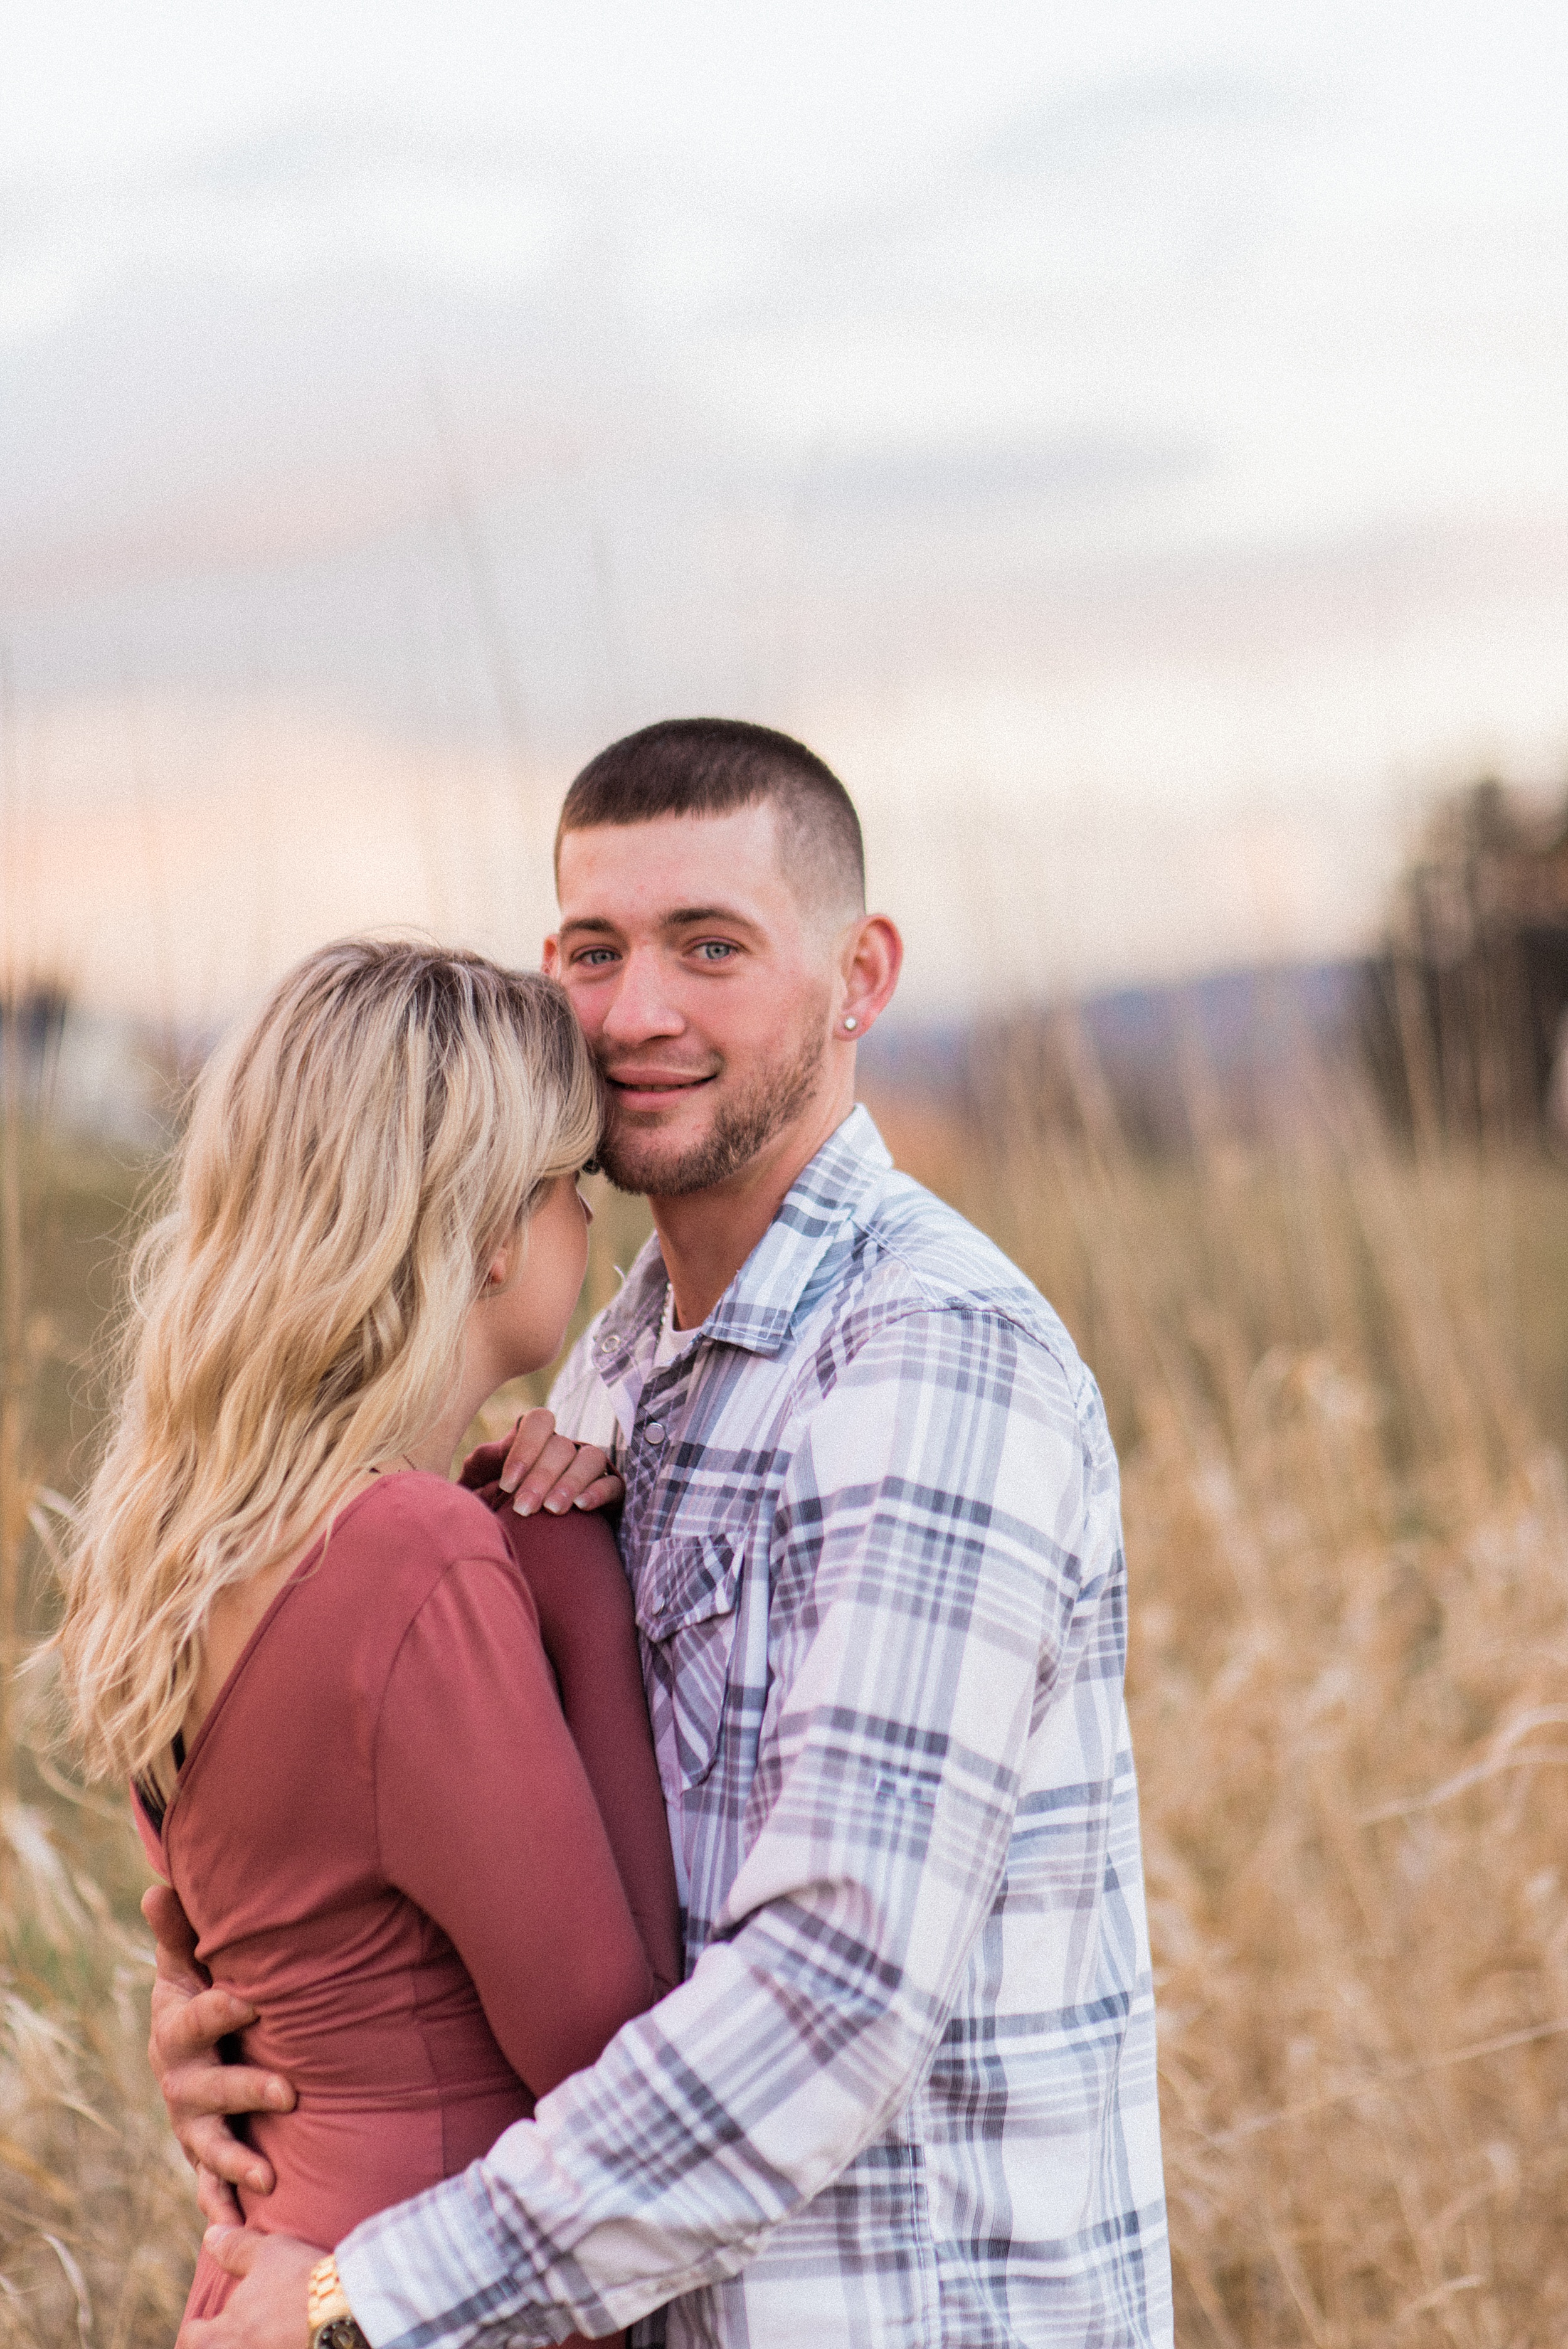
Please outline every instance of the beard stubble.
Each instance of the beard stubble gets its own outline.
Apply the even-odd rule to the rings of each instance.
[[[602,1170],[619,1191],[664,1197],[686,1196],[727,1180],[744,1169],[805,1107],[819,1077],[826,1052],[825,1021],[815,1005],[791,1047],[758,1070],[744,1089],[719,1106],[708,1133],[683,1151],[669,1149],[655,1133],[623,1130],[618,1123],[614,1092],[610,1095],[603,1135],[597,1154]]]

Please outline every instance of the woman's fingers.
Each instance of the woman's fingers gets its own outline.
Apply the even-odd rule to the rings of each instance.
[[[554,1433],[555,1422],[552,1413],[541,1406],[522,1413],[512,1433],[499,1479],[503,1490],[514,1493],[533,1470]],[[542,1496],[542,1491],[535,1498],[534,1506]]]
[[[584,1444],[574,1446],[572,1459],[564,1467],[545,1496],[544,1507],[553,1514],[561,1514],[577,1503],[593,1485],[603,1478],[608,1467],[608,1455],[598,1446]]]
[[[597,1509],[624,1498],[624,1484],[609,1466],[607,1454],[600,1446],[578,1445],[556,1432],[552,1413],[541,1407],[524,1414],[512,1435],[500,1479],[503,1489],[514,1495],[513,1508],[525,1517],[542,1509],[557,1516],[574,1506]]]
[[[576,1497],[575,1506],[580,1510],[592,1511],[612,1506],[618,1506],[624,1498],[625,1487],[624,1479],[613,1470],[607,1470],[589,1483]]]
[[[518,1514],[527,1516],[542,1506],[556,1515],[571,1502],[557,1502],[554,1489],[571,1469],[576,1458],[578,1447],[567,1437],[552,1433],[541,1450],[536,1460],[517,1488],[512,1506]]]

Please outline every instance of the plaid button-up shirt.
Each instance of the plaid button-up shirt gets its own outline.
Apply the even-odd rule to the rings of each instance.
[[[892,1167],[867,1113],[858,1108],[816,1155],[690,1349],[660,1368],[655,1359],[666,1279],[653,1241],[574,1354],[558,1388],[561,1423],[583,1436],[614,1433],[628,1492],[621,1526],[686,1910],[688,1979],[464,2174],[360,2228],[337,2255],[350,2304],[376,2344],[532,2344],[614,2330],[665,2302],[671,2349],[1083,2349],[1171,2342],[1169,2264],[1156,2104],[1154,2021],[1133,1765],[1123,1700],[1126,1598],[1116,1463],[1097,1389],[1055,1314],[982,1236]]]

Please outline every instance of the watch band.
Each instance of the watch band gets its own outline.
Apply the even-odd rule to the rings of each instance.
[[[354,2317],[337,2273],[335,2257],[329,2253],[311,2271],[307,2297],[307,2326],[310,2349],[371,2349],[367,2339]]]

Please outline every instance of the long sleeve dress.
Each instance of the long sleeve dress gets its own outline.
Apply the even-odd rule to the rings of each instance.
[[[241,2037],[242,2060],[283,2073],[298,2091],[294,2111],[251,2117],[248,2139],[275,2168],[272,2195],[242,2194],[247,2224],[332,2246],[368,2215],[459,2172],[667,1987],[678,1966],[673,1870],[634,1651],[629,1599],[609,1531],[584,1513],[522,1519],[433,1475],[414,1472],[384,1477],[348,1505],[279,1592],[244,1648],[186,1754],[166,1810],[139,1798],[138,1819],[152,1864],[180,1895],[211,1979],[255,2005],[259,2020]],[[187,2313],[215,2313],[232,2282],[202,2254]],[[576,1626],[554,1668],[544,1650],[531,1578],[555,1619]],[[559,1692],[574,1686],[583,1754],[569,1731]]]

